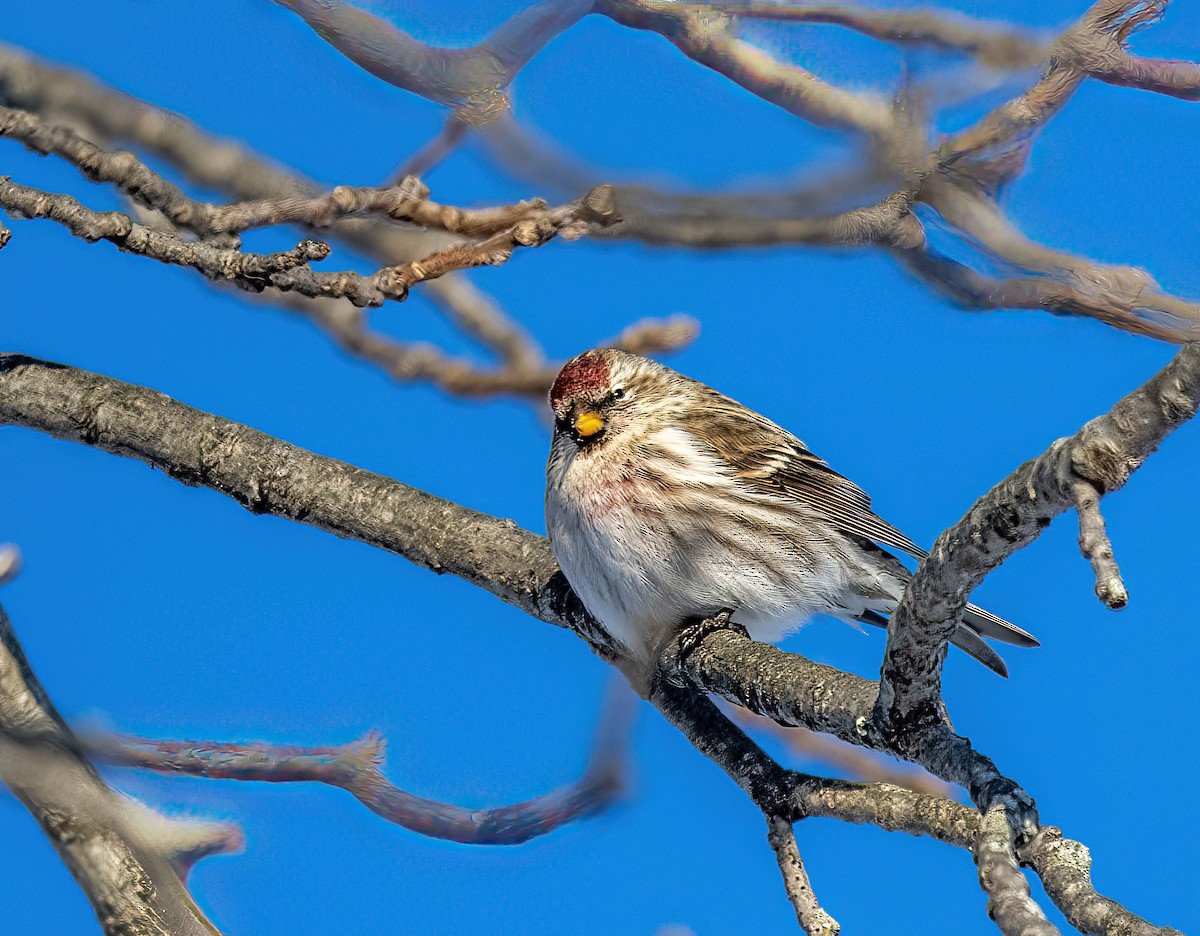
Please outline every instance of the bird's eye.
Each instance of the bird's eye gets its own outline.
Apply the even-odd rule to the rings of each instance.
[[[622,400],[627,396],[626,391],[622,388],[618,388],[613,390],[612,395],[612,400]]]

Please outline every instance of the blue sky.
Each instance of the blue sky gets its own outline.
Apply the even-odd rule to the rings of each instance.
[[[582,767],[609,670],[574,637],[528,618],[462,582],[428,574],[393,556],[282,520],[252,516],[216,493],[186,488],[143,465],[14,428],[0,432],[0,538],[21,544],[27,571],[1,596],[35,668],[62,712],[151,736],[339,744],[376,727],[390,740],[389,777],[419,795],[480,807],[525,799],[572,780]],[[668,361],[781,422],[871,493],[881,514],[926,545],[991,484],[1151,376],[1173,349],[1094,324],[1029,312],[970,314],[948,307],[875,253],[789,249],[705,254],[587,241],[525,251],[504,267],[471,275],[561,358],[647,315],[686,313],[702,321],[700,340]],[[795,931],[759,815],[736,788],[648,708],[638,722],[632,795],[607,815],[516,848],[474,848],[434,842],[384,823],[337,790],[111,774],[116,785],[170,811],[235,820],[247,831],[246,853],[203,861],[191,879],[199,902],[228,933],[647,933],[680,923],[700,934]],[[1200,519],[1194,484],[1200,426],[1183,427],[1104,508],[1132,603],[1115,616],[1097,602],[1069,514],[984,583],[975,599],[1039,635],[1042,648],[1005,654],[1013,676],[1001,681],[959,653],[947,663],[946,697],[957,727],[1037,797],[1043,818],[1091,847],[1098,887],[1156,923],[1196,929],[1197,813],[1186,806],[1197,762],[1187,738],[1200,640],[1193,609]],[[3,347],[109,374],[540,531],[546,430],[526,403],[452,401],[424,387],[400,386],[338,352],[300,320],[212,289],[195,274],[73,239],[50,222],[9,222],[14,238],[1,255]],[[290,14],[263,0],[41,2],[6,9],[0,38],[88,72],[331,184],[376,184],[441,126],[442,110],[361,73]],[[810,128],[685,60],[664,40],[591,17],[551,44],[517,80],[517,114],[612,175],[710,187],[792,177],[800,166],[851,158],[836,136]],[[1199,296],[1195,105],[1089,82],[1043,134],[1006,204],[1032,238],[1099,259],[1145,265],[1166,289]],[[932,842],[810,819],[797,832],[818,896],[848,932],[992,932],[968,854]],[[90,910],[39,831],[15,800],[0,797],[0,932],[89,932]],[[861,84],[893,80],[899,57],[841,32],[753,27],[747,35],[833,79]],[[374,5],[426,41],[472,44],[519,5],[498,0]],[[437,200],[470,206],[539,194],[499,174],[472,145],[428,177]],[[877,672],[883,638],[819,619],[786,646],[869,677]],[[66,166],[3,143],[3,173],[26,185],[75,193],[96,209],[117,204]],[[374,314],[387,332],[469,352],[417,290],[410,301]],[[1142,54],[1200,57],[1200,12],[1184,3],[1135,40]],[[1070,21],[1087,6],[1078,0],[957,4],[962,11],[1049,27]]]

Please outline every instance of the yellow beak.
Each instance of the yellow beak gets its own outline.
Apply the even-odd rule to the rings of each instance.
[[[605,424],[603,418],[598,414],[592,411],[585,411],[578,416],[575,421],[574,426],[576,433],[581,437],[586,438],[594,436],[603,429]]]

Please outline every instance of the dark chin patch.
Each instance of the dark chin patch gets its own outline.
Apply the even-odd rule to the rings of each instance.
[[[608,387],[610,376],[608,364],[601,356],[593,352],[586,352],[568,362],[559,373],[550,391],[550,406],[557,408],[561,401],[575,396],[582,392],[604,389]]]

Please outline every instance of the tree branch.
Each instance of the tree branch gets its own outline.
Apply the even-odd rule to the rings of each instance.
[[[105,239],[124,252],[136,254],[167,264],[192,267],[210,279],[235,281],[251,289],[261,289],[272,275],[304,266],[311,261],[325,259],[329,253],[329,245],[306,239],[291,250],[269,254],[250,253],[201,241],[185,241],[173,234],[165,233],[135,222],[122,212],[100,212],[85,207],[70,195],[49,193],[17,184],[0,176],[0,207],[16,217],[53,220],[66,228],[75,236],[90,241]]]
[[[619,668],[629,666],[565,582],[543,537],[383,477],[291,446],[248,428],[193,409],[157,393],[103,377],[17,355],[0,355],[0,423],[24,426],[149,463],[183,483],[205,486],[229,495],[254,512],[287,517],[391,551],[434,571],[454,573],[543,621],[571,629]],[[980,810],[1003,809],[1010,835],[1030,838],[1039,832],[1036,812],[1027,794],[942,722],[884,732],[872,720],[878,684],[755,642],[730,630],[712,629],[684,656],[664,657],[662,675],[649,686],[652,702],[701,752],[723,768],[768,816],[792,819],[821,813],[961,843],[963,806],[882,784],[856,785],[805,777],[782,769],[696,690],[717,693],[786,724],[802,724],[918,762],[936,775],[965,787]],[[1107,421],[1119,421],[1132,436],[1127,450],[1148,453],[1164,432],[1162,418],[1174,424],[1184,419],[1187,401],[1166,385],[1178,377],[1169,369],[1080,432],[1106,437]],[[1095,904],[1095,892],[1066,888],[1057,899]],[[1117,449],[1109,467],[1127,476],[1133,469],[1125,449]],[[1065,874],[1061,852],[1039,865],[1048,874]],[[1175,360],[1200,358],[1200,346],[1189,346]],[[1096,478],[1114,476],[1082,467],[1080,475]],[[1102,461],[1099,445],[1080,449]]]
[[[582,237],[596,227],[603,227],[618,222],[609,187],[600,186],[570,204],[552,209],[536,208],[537,214],[519,221],[478,243],[459,243],[418,260],[384,268],[369,276],[362,276],[352,271],[334,272],[316,272],[306,267],[291,269],[270,278],[271,286],[284,291],[294,291],[309,297],[346,298],[358,307],[378,307],[387,300],[404,301],[412,285],[455,271],[485,265],[499,265],[507,262],[517,248],[541,246],[558,235],[571,240]]]
[[[797,916],[797,921],[808,936],[837,936],[841,931],[840,924],[820,906],[813,891],[808,875],[799,851],[793,826],[786,819],[768,818],[768,841],[776,855],[786,892]]]
[[[505,90],[519,71],[544,45],[591,10],[591,0],[546,0],[516,14],[482,43],[467,49],[440,49],[423,44],[389,22],[336,0],[275,0],[301,17],[318,35],[365,70],[383,80],[435,102],[454,108],[461,119],[468,124],[483,124],[510,108]]]
[[[79,752],[77,743],[49,700],[20,647],[5,611],[0,607],[0,778],[32,813],[87,896],[106,934],[121,936],[134,933],[150,936],[211,936],[218,932],[189,897],[180,877],[166,860],[137,835],[132,807],[107,787]]]
[[[892,727],[938,721],[941,667],[948,641],[974,588],[1009,556],[1033,541],[1055,516],[1076,505],[1077,484],[1086,482],[1100,497],[1120,488],[1169,433],[1194,415],[1200,402],[1200,342],[1185,346],[1162,371],[1118,402],[1109,412],[1089,422],[1072,437],[1056,441],[1044,454],[1026,463],[980,498],[963,519],[939,536],[928,559],[923,560],[891,620],[882,671],[877,716],[881,724]]]
[[[720,9],[674,3],[669,0],[597,0],[594,10],[625,26],[661,34],[691,59],[723,75],[752,93],[802,119],[818,126],[885,137],[893,131],[896,122],[886,102],[876,96],[850,92],[825,82],[803,68],[781,63],[756,47],[734,36],[729,29],[729,19]]]
[[[738,18],[839,25],[882,41],[899,45],[929,46],[942,51],[957,52],[975,56],[990,67],[1009,69],[1032,67],[1045,60],[1047,47],[1024,31],[1000,22],[986,22],[950,11],[921,10],[897,11],[862,8],[841,4],[806,3],[802,6],[778,2],[741,2],[737,0],[722,0],[713,5]]]
[[[554,792],[520,804],[486,809],[464,808],[425,799],[395,786],[382,774],[385,742],[374,733],[359,741],[339,747],[303,747],[199,741],[157,741],[111,734],[84,735],[81,740],[89,756],[119,766],[220,779],[272,782],[317,782],[347,790],[369,809],[390,822],[428,837],[476,845],[516,845],[608,809],[624,789],[627,769],[624,760],[633,709],[633,696],[627,691],[611,694],[598,728],[592,759],[579,780]]]

